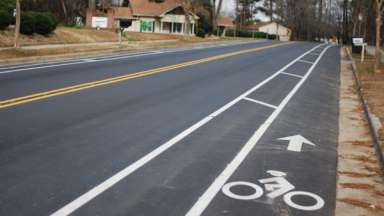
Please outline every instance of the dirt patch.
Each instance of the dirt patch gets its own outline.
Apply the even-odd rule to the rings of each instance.
[[[354,172],[349,172],[346,171],[342,172],[338,172],[339,175],[345,175],[351,177],[359,178],[370,177],[377,175],[375,174],[362,173]]]
[[[355,199],[347,198],[341,198],[343,199],[338,199],[338,201],[345,203],[362,208],[366,209],[370,211],[379,212],[384,211],[384,207],[376,205],[370,204],[370,203]]]
[[[384,65],[380,67],[381,72],[375,74],[374,67],[374,57],[368,55],[364,63],[361,63],[357,54],[352,57],[354,57],[358,71],[359,78],[361,83],[362,91],[364,99],[367,100],[370,110],[370,111],[380,119],[382,125],[384,125]],[[379,131],[379,136],[382,145],[384,145],[384,130],[382,127]],[[384,146],[380,146],[382,150],[384,154]]]
[[[341,183],[343,184],[339,184],[344,188],[360,189],[374,189],[374,186],[370,185],[371,184],[357,183]]]
[[[372,144],[368,141],[352,141],[351,144],[355,146],[369,147],[370,149],[372,146]]]
[[[352,158],[353,160],[357,160],[362,162],[369,163],[377,164],[378,162],[376,158],[371,158],[367,156],[361,155],[357,156],[353,156]],[[372,148],[372,145],[371,146]]]
[[[340,216],[349,216],[353,215],[366,216],[382,216],[384,209],[384,198],[381,194],[384,190],[384,183],[380,172],[378,160],[373,144],[372,139],[359,97],[356,90],[356,85],[351,67],[351,61],[347,58],[346,53],[342,50],[340,95],[339,125],[338,166],[337,193],[337,198],[335,215]]]

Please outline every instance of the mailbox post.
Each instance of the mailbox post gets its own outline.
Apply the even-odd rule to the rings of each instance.
[[[365,58],[365,48],[367,45],[367,43],[364,43],[364,39],[362,38],[352,38],[352,53],[360,53],[361,55],[361,62],[364,62]]]

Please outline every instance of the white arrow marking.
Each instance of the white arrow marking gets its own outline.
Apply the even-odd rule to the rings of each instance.
[[[306,144],[314,146],[316,145],[302,136],[300,135],[295,135],[293,136],[286,137],[277,139],[280,140],[284,140],[289,141],[288,147],[287,150],[291,151],[300,152],[302,152],[301,151],[303,144]]]

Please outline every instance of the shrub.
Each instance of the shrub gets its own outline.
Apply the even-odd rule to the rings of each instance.
[[[21,21],[20,32],[23,34],[28,35],[32,35],[35,31],[35,22],[36,24],[35,17],[35,13],[33,12],[22,12],[21,15]]]
[[[57,23],[56,18],[50,13],[46,12],[44,13],[34,13],[35,19],[35,32],[42,35],[46,35],[51,33],[56,29]]]
[[[48,12],[22,12],[21,17],[21,28],[20,30],[22,34],[31,35],[34,33],[45,35],[52,33],[56,28],[58,24],[57,20],[53,15],[52,13]]]
[[[12,21],[12,17],[11,14],[6,11],[2,10],[0,10],[0,30],[4,30],[5,29],[10,25]]]
[[[276,35],[274,34],[268,34],[264,32],[253,32],[249,30],[240,30],[236,31],[236,37],[240,37],[253,38],[251,37],[260,38],[264,38],[273,40],[276,39]],[[226,36],[229,37],[234,37],[235,32],[233,29],[229,29],[227,30],[226,31]]]
[[[197,31],[196,36],[204,38],[205,36],[205,30],[201,28],[200,27]]]

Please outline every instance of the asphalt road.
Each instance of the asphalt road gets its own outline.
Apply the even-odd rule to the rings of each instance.
[[[335,204],[335,193],[338,120],[339,48],[325,44],[296,42],[283,44],[266,41],[177,49],[165,49],[93,58],[87,58],[41,64],[5,66],[0,67],[0,215],[190,215],[333,215]]]

